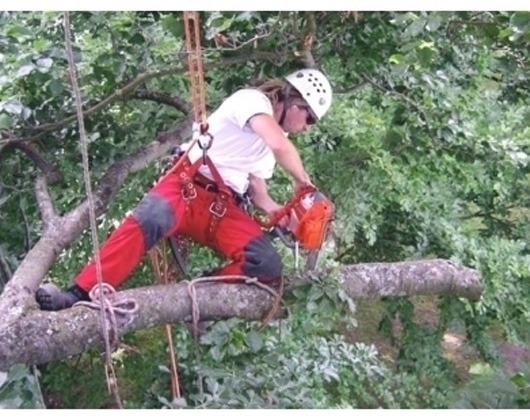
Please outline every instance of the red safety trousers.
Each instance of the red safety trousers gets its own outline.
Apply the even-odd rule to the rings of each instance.
[[[233,194],[223,183],[216,170],[212,171],[219,178],[221,185],[212,181],[210,185],[202,185],[197,182],[197,169],[202,162],[197,162],[192,165],[186,157],[180,166],[162,177],[154,187],[146,194],[133,211],[131,215],[127,216],[102,245],[100,249],[100,257],[103,281],[117,289],[128,277],[140,262],[147,251],[161,239],[177,234],[181,234],[213,249],[232,261],[210,275],[244,275],[257,278],[261,281],[267,282],[280,278],[282,269],[280,258],[267,235],[262,230],[260,226],[249,214],[239,207]],[[90,261],[75,278],[75,283],[88,293],[97,283],[94,261]]]

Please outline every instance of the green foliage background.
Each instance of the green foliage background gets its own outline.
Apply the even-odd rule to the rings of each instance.
[[[399,318],[403,325],[399,355],[393,362],[381,358],[372,343],[349,342],[348,337],[364,314],[355,312],[355,304],[338,293],[332,279],[315,279],[313,285],[290,296],[290,317],[259,332],[255,324],[236,320],[215,323],[201,341],[199,361],[185,326],[174,328],[185,399],[170,401],[164,335],[157,329],[132,334],[123,341],[138,352],[123,350],[116,355],[124,401],[128,407],[436,408],[472,404],[467,389],[458,394],[461,385],[452,366],[439,347],[447,328],[462,328],[488,364],[498,363],[491,331],[508,342],[528,345],[530,326],[529,236],[529,164],[530,129],[529,72],[530,12],[202,12],[206,62],[233,59],[232,64],[207,70],[208,105],[211,110],[230,92],[260,78],[284,75],[298,66],[295,53],[307,28],[315,24],[313,57],[329,76],[336,92],[331,112],[313,131],[295,139],[315,183],[337,203],[334,246],[327,249],[324,263],[332,265],[380,261],[400,261],[436,257],[450,259],[478,270],[485,283],[484,295],[478,303],[455,298],[440,298],[438,324],[429,327],[415,321],[413,303],[406,299],[384,299],[379,333],[393,339],[392,321]],[[54,12],[0,12],[0,140],[38,136],[37,149],[64,174],[64,181],[51,189],[58,213],[69,211],[85,198],[76,124],[66,124],[42,134],[45,127],[73,115],[74,107],[68,79],[61,14]],[[182,56],[182,25],[180,12],[77,12],[71,14],[76,62],[86,110],[142,74],[161,72],[148,80],[140,87],[188,100],[186,72],[174,70]],[[92,178],[95,185],[109,165],[127,156],[185,118],[176,108],[127,96],[86,117]],[[0,288],[38,238],[42,225],[32,193],[37,168],[22,152],[6,149],[0,153],[0,254],[2,270]],[[100,356],[88,352],[81,357],[41,367],[43,392],[67,407],[109,407]],[[134,205],[156,177],[164,163],[162,158],[128,179],[99,223],[100,240]],[[87,233],[65,252],[49,274],[49,279],[64,286],[92,253]],[[528,374],[505,379],[514,386],[508,405],[528,408]],[[205,250],[194,249],[191,274],[217,264],[217,257]],[[280,172],[272,183],[279,201],[288,198],[288,179]],[[143,285],[151,276],[149,266],[142,265],[127,286]],[[255,52],[276,54],[274,60],[247,58]],[[221,32],[229,41],[219,49],[213,39]],[[19,370],[4,376],[32,381]],[[197,377],[203,377],[204,393],[197,385]],[[0,381],[0,400],[7,386]],[[286,252],[286,265],[292,270],[292,261]],[[30,396],[15,401],[36,401]]]

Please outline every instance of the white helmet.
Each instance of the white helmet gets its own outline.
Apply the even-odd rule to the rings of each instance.
[[[332,89],[328,80],[324,74],[318,70],[312,69],[301,69],[285,77],[286,80],[299,91],[303,98],[308,104],[319,119],[326,113],[331,105],[332,95]]]

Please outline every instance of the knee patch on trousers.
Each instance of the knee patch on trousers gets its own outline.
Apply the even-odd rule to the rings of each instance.
[[[165,235],[163,234],[175,224],[175,217],[170,205],[163,197],[153,193],[148,193],[139,203],[133,211],[133,216],[140,226],[144,237],[146,250],[152,248],[159,239]]]
[[[260,235],[260,236],[250,241],[244,248],[244,262],[242,268],[244,274],[251,277],[257,277],[264,280],[272,280],[280,277],[282,272],[282,264],[280,256],[274,248],[269,238],[264,235]]]

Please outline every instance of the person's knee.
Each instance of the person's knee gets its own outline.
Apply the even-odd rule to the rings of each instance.
[[[138,223],[142,231],[144,237],[146,249],[149,250],[164,234],[168,230],[175,224],[175,217],[172,208],[168,201],[161,196],[149,192],[139,203],[133,211],[133,217]]]
[[[282,262],[280,256],[274,248],[269,238],[265,235],[261,235],[248,243],[244,250],[245,257],[242,269],[245,275],[258,278],[262,280],[268,281],[276,279],[280,277],[282,273]]]

